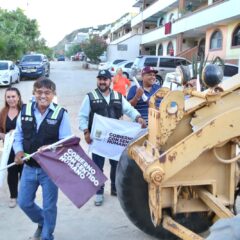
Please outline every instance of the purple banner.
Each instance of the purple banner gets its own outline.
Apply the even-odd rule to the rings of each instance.
[[[61,144],[61,146],[53,150],[48,150],[41,152],[37,152],[33,157],[39,164],[44,170],[52,180],[71,201],[79,208],[85,204],[96,192],[105,182],[107,178],[88,156],[83,150],[79,144],[80,138],[74,137]]]

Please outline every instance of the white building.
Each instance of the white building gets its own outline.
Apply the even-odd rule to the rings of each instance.
[[[124,16],[111,26],[111,30],[108,30],[107,36],[110,41],[107,52],[108,60],[110,61],[117,58],[123,58],[131,60],[140,54],[161,55],[176,55],[185,57],[191,60],[193,55],[202,55],[211,59],[216,55],[231,63],[237,63],[240,55],[240,0],[144,0],[136,0],[134,7],[139,7],[140,11],[136,16],[129,14]]]
[[[132,18],[137,14],[126,14],[121,18],[114,23],[111,27],[107,33],[108,35],[107,39],[111,41],[108,45],[107,54],[108,61],[111,61],[117,58],[125,59],[130,60],[134,60],[137,55],[139,55],[139,48],[141,41],[141,34],[139,34],[133,31],[131,27],[131,22]]]
[[[89,34],[87,33],[79,32],[79,34],[78,32],[73,40],[73,44],[80,43],[81,43],[89,38]]]

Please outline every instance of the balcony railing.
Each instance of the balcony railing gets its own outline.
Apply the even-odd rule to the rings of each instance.
[[[240,18],[240,11],[239,13],[240,5],[240,1],[238,0],[219,1],[205,8],[198,9],[197,11],[192,14],[183,17],[175,20],[175,21],[172,25],[171,29],[171,33],[166,35],[164,27],[160,27],[150,31],[142,35],[142,45],[147,43],[166,39],[170,36],[176,35],[182,32],[193,31],[195,35],[199,32],[198,29],[201,29],[207,26],[211,26],[214,23],[217,27],[217,24],[222,24],[225,20],[229,22],[229,19],[235,19]]]
[[[177,0],[164,0],[160,1],[157,1],[155,2],[143,11],[138,14],[137,16],[132,19],[131,24],[132,27],[136,26],[145,20],[154,15],[158,13],[158,12],[165,11],[171,6],[175,5],[175,9],[177,6]]]

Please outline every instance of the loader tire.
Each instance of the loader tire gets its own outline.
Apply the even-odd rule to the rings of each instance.
[[[164,240],[177,239],[177,237],[172,234],[168,231],[164,229],[161,225],[155,228],[151,220],[148,202],[148,183],[144,180],[142,172],[135,162],[135,161],[128,157],[127,148],[123,153],[118,164],[116,176],[116,181],[117,195],[120,202],[121,206],[128,217],[139,229],[148,234],[160,239]],[[206,214],[198,213],[192,213],[190,214],[178,214],[173,218],[179,223],[190,229],[196,233],[202,232],[208,229],[211,223]],[[170,210],[166,208],[166,212],[167,210],[170,216]]]

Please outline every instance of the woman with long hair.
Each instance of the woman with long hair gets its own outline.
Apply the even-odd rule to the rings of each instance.
[[[6,89],[5,94],[5,106],[1,109],[0,116],[0,137],[4,142],[5,134],[15,129],[16,125],[16,121],[19,113],[21,109],[22,103],[21,95],[18,89],[13,87],[10,87]],[[22,165],[16,165],[9,168],[8,169],[8,173],[7,180],[9,188],[10,194],[9,208],[13,208],[17,205],[18,186],[19,179],[21,176],[22,169]],[[8,164],[14,162],[15,155],[12,147],[9,157]]]

